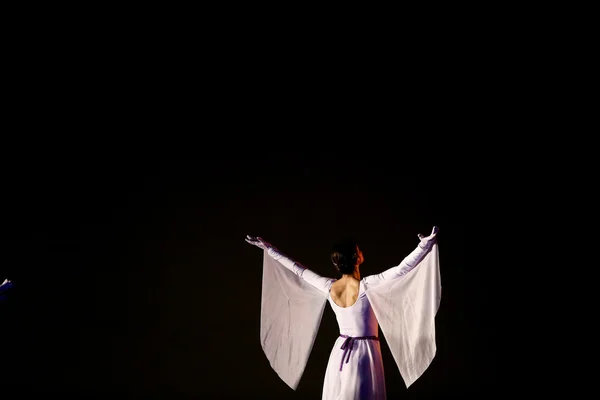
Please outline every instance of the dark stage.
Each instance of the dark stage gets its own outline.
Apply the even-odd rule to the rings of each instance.
[[[5,161],[1,280],[9,278],[15,284],[6,300],[0,303],[0,397],[5,400],[36,395],[62,394],[61,398],[236,399],[320,399],[326,364],[338,330],[333,312],[328,304],[309,362],[296,393],[286,386],[269,366],[259,343],[262,252],[244,241],[246,233],[261,236],[320,275],[336,276],[328,257],[332,244],[344,237],[355,237],[364,252],[363,276],[378,273],[399,263],[418,243],[417,233],[428,235],[435,224],[441,228],[438,237],[442,283],[442,301],[436,320],[437,354],[428,371],[407,390],[382,337],[388,399],[457,398],[492,398],[497,382],[491,324],[485,314],[491,303],[485,265],[474,265],[467,255],[476,237],[482,235],[483,225],[474,225],[466,178],[454,160],[435,160],[426,155],[405,159],[402,151],[371,152],[361,148],[337,153],[334,146],[318,154],[284,151],[266,142],[237,156],[224,148],[202,148],[198,160],[155,159],[151,156],[56,157],[51,160],[25,159],[18,163]]]

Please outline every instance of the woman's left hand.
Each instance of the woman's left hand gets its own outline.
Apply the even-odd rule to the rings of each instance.
[[[421,234],[417,234],[422,244],[424,248],[425,247],[434,242],[436,238],[437,232],[438,234],[439,228],[436,226],[434,226],[430,235],[426,237]]]

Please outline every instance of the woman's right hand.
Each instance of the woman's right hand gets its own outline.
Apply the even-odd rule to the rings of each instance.
[[[248,235],[247,236],[245,240],[245,241],[264,250],[268,250],[273,247],[272,245],[261,238],[259,237],[255,237]]]

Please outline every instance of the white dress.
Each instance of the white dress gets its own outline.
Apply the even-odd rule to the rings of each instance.
[[[331,299],[330,290],[335,279],[322,277],[282,254],[276,249],[265,250],[263,260],[263,280],[261,306],[261,345],[272,367],[284,382],[295,390],[306,366],[322,317],[327,299],[335,314],[341,336],[337,338],[332,349],[325,375],[322,400],[386,400],[384,372],[380,343],[377,339],[380,326],[407,387],[420,377],[429,366],[436,352],[434,318],[441,300],[441,287],[437,243],[427,248],[418,247],[397,266],[378,274],[361,278],[358,299],[351,307],[340,307]]]
[[[349,336],[350,338],[341,337],[337,339],[331,352],[326,372],[322,400],[361,400],[365,399],[382,400],[386,399],[386,392],[382,357],[380,344],[379,340],[367,339],[352,340],[351,338],[366,337],[378,337],[378,323],[365,290],[365,280],[361,279],[358,299],[354,304],[348,307],[340,307],[328,296],[329,303],[335,313],[341,335]],[[343,349],[344,343],[351,346]]]

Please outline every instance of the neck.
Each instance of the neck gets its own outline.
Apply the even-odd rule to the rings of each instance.
[[[360,280],[360,273],[358,269],[358,268],[354,270],[352,274],[344,274],[343,273],[342,278],[353,278],[357,280]]]

